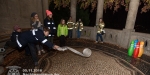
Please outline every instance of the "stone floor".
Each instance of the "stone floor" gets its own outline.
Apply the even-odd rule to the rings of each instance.
[[[33,62],[31,56],[26,56],[25,57],[24,52],[21,52],[15,51],[9,55],[5,58],[4,67],[15,65],[16,66],[20,66],[22,69],[20,69],[20,73],[22,73],[23,69],[42,69],[42,73],[51,74],[68,75],[150,75],[150,59],[148,56],[144,55],[140,58],[135,59],[127,56],[127,50],[117,46],[107,43],[100,44],[102,43],[95,44],[94,41],[85,39],[68,39],[66,45],[76,49],[77,50],[81,51],[81,53],[84,48],[90,48],[92,51],[92,55],[88,58],[83,57],[75,54],[69,51],[62,52],[54,51],[53,50],[48,52],[47,53],[40,56],[39,57],[39,65],[35,67],[33,66]],[[9,69],[5,69],[5,73],[4,71],[3,75],[6,75],[8,70]],[[58,44],[58,43],[57,39],[55,43]]]

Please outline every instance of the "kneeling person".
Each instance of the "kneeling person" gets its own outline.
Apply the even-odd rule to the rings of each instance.
[[[44,26],[43,31],[39,29],[35,29],[28,31],[23,32],[19,35],[16,36],[16,46],[20,48],[22,48],[28,45],[29,46],[32,57],[35,64],[36,65],[38,65],[38,59],[36,55],[36,51],[35,46],[38,42],[40,42],[45,45],[49,47],[50,48],[57,49],[59,46],[53,44],[46,39],[45,38],[44,36],[48,36],[49,34],[49,29],[45,27]]]

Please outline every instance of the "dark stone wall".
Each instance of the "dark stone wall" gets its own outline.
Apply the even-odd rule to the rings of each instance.
[[[15,25],[19,25],[23,28],[29,28],[30,26],[30,14],[33,12],[37,12],[39,16],[41,21],[43,21],[42,5],[42,1],[41,3],[42,0],[0,0],[0,31],[7,30],[12,30],[12,27]]]

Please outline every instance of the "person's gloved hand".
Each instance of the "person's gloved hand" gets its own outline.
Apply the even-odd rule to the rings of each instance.
[[[60,46],[55,45],[54,44],[53,49],[57,50],[59,47]]]
[[[68,49],[67,47],[60,47],[56,50],[60,51],[64,51]]]

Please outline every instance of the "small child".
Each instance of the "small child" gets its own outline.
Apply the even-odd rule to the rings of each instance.
[[[103,39],[102,35],[105,33],[103,29],[105,25],[105,24],[102,18],[99,19],[99,24],[97,25],[97,29],[96,42],[94,43],[98,43],[98,40],[100,36],[101,42],[102,43],[103,43]]]
[[[53,16],[52,12],[48,10],[46,10],[46,18],[44,20],[44,26],[49,28],[50,32],[48,38],[47,37],[48,41],[49,41],[53,43],[53,39],[56,33],[56,27],[52,16]]]
[[[65,38],[68,34],[68,29],[66,23],[65,25],[65,20],[63,19],[61,19],[59,26],[58,24],[57,35],[60,39],[60,47],[65,46],[66,41]]]
[[[34,11],[31,15],[31,23],[30,21],[32,29],[38,29],[43,30],[43,26],[39,19],[38,14],[35,12]],[[45,53],[45,52],[42,45],[41,45],[39,42],[36,46],[38,50],[38,55],[41,55],[41,51],[43,53]]]
[[[83,29],[83,23],[80,18],[79,21],[77,21],[75,25],[75,29],[77,29],[77,38],[80,38],[81,34],[81,32]]]
[[[74,21],[73,23],[72,18],[71,15],[67,23],[68,29],[68,37],[71,38],[72,38],[72,33],[74,26]]]

